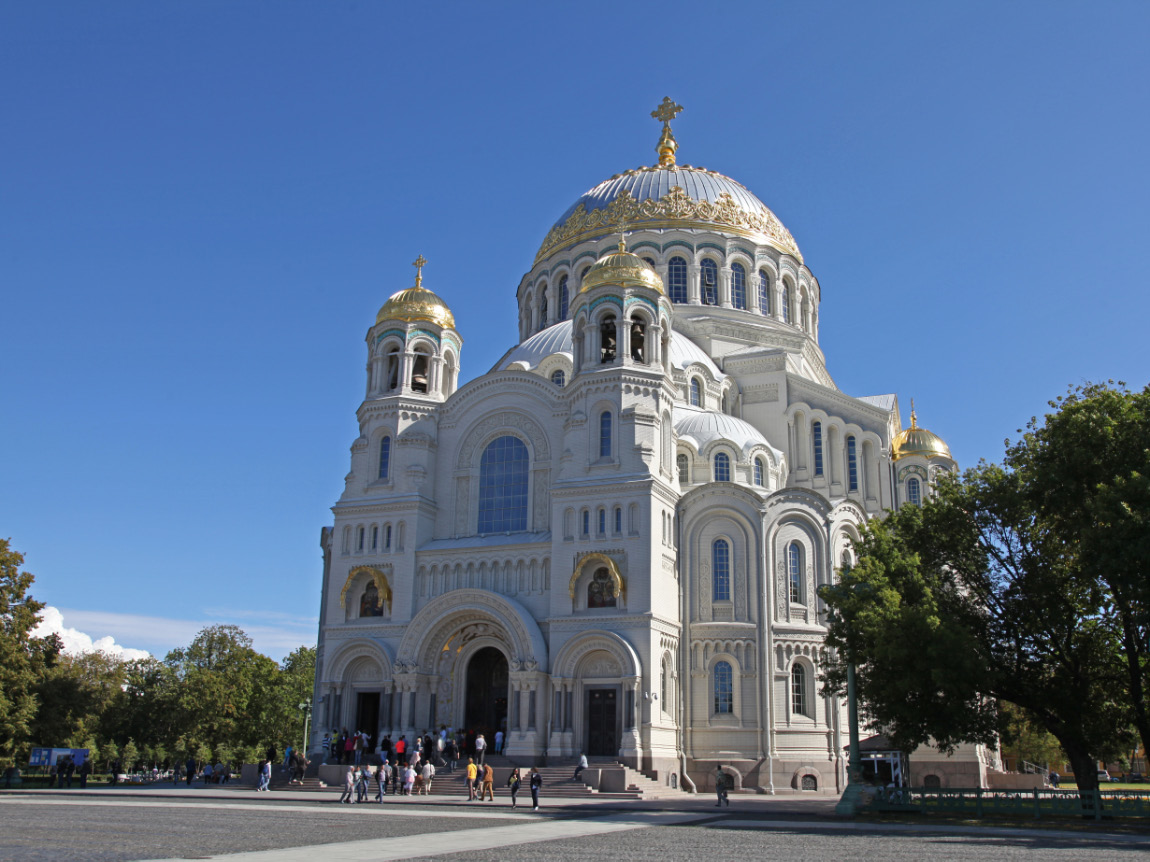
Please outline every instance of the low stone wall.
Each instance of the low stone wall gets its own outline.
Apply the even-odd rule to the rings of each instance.
[[[987,777],[989,789],[1041,789],[1047,786],[1043,775],[1031,773],[1008,773],[988,772]]]

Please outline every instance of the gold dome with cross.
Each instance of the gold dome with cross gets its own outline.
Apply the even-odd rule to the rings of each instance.
[[[416,282],[414,286],[395,293],[384,303],[376,317],[377,324],[387,320],[395,320],[407,322],[424,321],[430,322],[445,328],[454,329],[455,325],[453,314],[445,302],[433,292],[422,287],[422,268],[427,262],[421,254],[413,264],[417,270]]]

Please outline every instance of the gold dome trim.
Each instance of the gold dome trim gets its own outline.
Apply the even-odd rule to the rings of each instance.
[[[416,281],[414,286],[393,294],[383,305],[377,315],[376,325],[390,319],[408,322],[425,321],[433,323],[445,328],[454,329],[454,317],[446,303],[433,292],[422,287],[422,269],[428,262],[421,254],[412,264],[417,270]]]
[[[804,261],[793,237],[777,217],[765,205],[757,212],[750,212],[740,207],[727,192],[720,193],[716,202],[693,200],[681,186],[674,186],[658,201],[650,199],[636,201],[629,189],[625,189],[606,207],[588,212],[582,203],[563,224],[554,226],[546,237],[535,258],[536,263],[552,253],[583,240],[613,233],[622,223],[634,228],[712,228],[717,226],[742,236],[763,242]],[[638,171],[659,169],[660,168],[642,168]]]
[[[892,444],[892,456],[893,460],[916,455],[924,457],[942,457],[953,460],[949,447],[939,436],[928,430],[917,425],[917,417],[912,400],[911,421],[911,426],[898,434]]]

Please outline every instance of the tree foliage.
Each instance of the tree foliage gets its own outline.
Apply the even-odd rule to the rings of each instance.
[[[1096,789],[1095,760],[1111,758],[1129,744],[1131,722],[1139,723],[1146,714],[1146,574],[1148,490],[1148,396],[1100,385],[1073,390],[1042,423],[1034,419],[1000,466],[984,464],[938,483],[937,494],[919,506],[906,506],[866,528],[858,545],[859,564],[823,594],[834,612],[827,643],[838,651],[825,673],[825,685],[841,693],[845,679],[845,656],[851,650],[859,664],[859,693],[869,715],[905,750],[931,742],[946,750],[961,742],[992,742],[1001,728],[995,700],[1017,705],[1028,720],[1056,738],[1069,759],[1081,788]]]

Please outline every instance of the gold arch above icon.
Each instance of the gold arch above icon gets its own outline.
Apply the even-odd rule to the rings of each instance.
[[[578,560],[569,584],[569,596],[574,601],[576,584],[583,572],[590,568],[605,567],[613,585],[613,595],[616,599],[625,594],[625,581],[619,570],[617,563],[613,558],[601,553],[590,553]]]
[[[340,608],[346,608],[346,600],[347,594],[352,584],[360,574],[367,574],[375,584],[379,592],[381,601],[386,602],[388,609],[390,610],[392,599],[392,592],[386,575],[380,568],[369,566],[358,566],[351,570],[341,591],[340,600]]]

